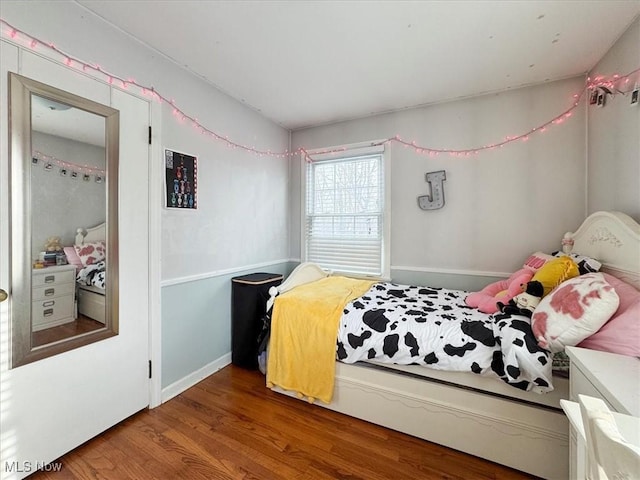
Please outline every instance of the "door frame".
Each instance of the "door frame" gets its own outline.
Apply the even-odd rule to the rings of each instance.
[[[151,143],[149,154],[149,254],[149,351],[151,375],[149,386],[149,408],[154,408],[162,404],[162,351],[162,340],[161,331],[162,327],[161,294],[161,221],[163,194],[162,173],[163,175],[162,152],[162,105],[151,99],[150,104],[150,139]]]

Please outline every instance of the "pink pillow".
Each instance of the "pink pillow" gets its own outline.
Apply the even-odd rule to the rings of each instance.
[[[619,354],[640,357],[640,292],[631,285],[607,273],[603,273],[605,280],[614,288],[620,299],[619,307],[611,319],[595,333],[580,343],[579,347]]]
[[[534,272],[526,267],[515,272],[507,279],[491,283],[478,292],[470,293],[465,299],[466,305],[477,309],[482,312],[491,314],[498,312],[497,302],[507,303],[510,299],[523,292],[523,286],[530,281]]]
[[[565,346],[575,346],[596,332],[613,316],[619,305],[619,298],[613,287],[606,281],[601,273],[589,273],[564,281],[549,294],[545,296],[535,310],[532,317],[532,330],[540,347],[555,353],[564,350]]]
[[[74,248],[84,267],[104,260],[105,256],[105,242],[101,241],[100,242],[90,243],[85,244],[81,246],[75,246]]]
[[[75,266],[77,271],[83,268],[83,264],[74,247],[64,247],[63,249],[68,263]]]
[[[540,252],[535,252],[526,259],[524,263],[523,267],[531,270],[536,273],[543,265],[551,260],[555,260],[553,256]]]

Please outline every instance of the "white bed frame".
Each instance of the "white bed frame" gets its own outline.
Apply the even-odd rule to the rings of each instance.
[[[77,297],[79,313],[104,324],[106,323],[105,315],[106,309],[105,294],[104,290],[90,286],[78,285]],[[106,224],[102,223],[86,229],[78,228],[75,239],[75,245],[81,246],[87,243],[92,243],[106,240]]]
[[[321,406],[517,469],[543,478],[556,479],[569,478],[569,424],[559,405],[559,399],[569,398],[568,380],[554,377],[555,391],[544,395],[521,391],[495,380],[464,373],[441,372],[416,366],[396,367],[405,374],[399,374],[388,368],[374,368],[337,362],[334,396],[331,404]],[[602,270],[622,279],[640,289],[640,225],[627,215],[616,212],[597,212],[588,217],[575,233],[566,233],[562,248],[567,253],[574,252],[597,259],[603,264]],[[273,295],[331,274],[313,264],[303,263],[278,287],[271,287]],[[274,387],[275,391],[293,396],[291,392]]]

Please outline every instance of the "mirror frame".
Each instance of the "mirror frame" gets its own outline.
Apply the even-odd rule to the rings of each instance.
[[[10,305],[11,327],[11,369],[117,335],[119,327],[118,248],[118,173],[119,151],[119,111],[115,109],[9,71],[9,144],[10,210],[10,241],[11,301]],[[106,273],[107,277],[105,327],[91,332],[74,336],[37,347],[32,346],[32,269],[31,246],[32,231],[31,218],[31,162],[32,152],[31,131],[32,116],[31,103],[32,93],[100,116],[105,119],[106,200]]]

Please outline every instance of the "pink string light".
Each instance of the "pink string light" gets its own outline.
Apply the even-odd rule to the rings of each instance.
[[[124,90],[132,86],[139,88],[143,95],[147,96],[161,104],[167,102],[173,109],[173,114],[180,124],[189,122],[202,134],[210,137],[224,144],[230,149],[241,149],[261,157],[266,156],[280,158],[287,158],[300,154],[309,162],[313,161],[306,148],[300,147],[293,151],[274,152],[238,143],[209,129],[177,106],[174,99],[169,99],[161,94],[152,86],[142,85],[132,78],[126,79],[105,71],[100,65],[87,63],[61,50],[52,43],[47,43],[16,28],[1,18],[0,24],[4,25],[2,32],[13,40],[22,39],[32,49],[42,46],[62,56],[64,63],[72,68],[80,68],[84,71],[91,70],[100,74],[112,85],[120,85]],[[614,74],[609,80],[602,76],[598,76],[593,79],[589,77],[581,91],[573,95],[574,102],[568,109],[550,120],[527,131],[518,135],[505,137],[502,141],[466,149],[433,148],[419,145],[416,141],[405,141],[398,135],[373,143],[372,146],[390,145],[396,143],[406,148],[412,148],[415,154],[436,157],[441,154],[447,154],[453,157],[463,157],[474,156],[484,151],[490,151],[517,142],[527,142],[534,133],[545,133],[550,126],[561,124],[573,115],[573,110],[577,108],[586,92],[602,87],[624,94],[628,93],[615,88],[619,84],[627,85],[633,76],[640,72],[639,68],[625,75]],[[315,150],[313,154],[336,154],[346,151],[346,148],[333,148],[319,151]]]
[[[45,154],[35,149],[32,153],[32,158],[34,158],[45,163],[50,163],[56,166],[81,173],[94,174],[98,174],[104,177],[106,175],[106,171],[100,168],[87,165],[81,165],[71,162],[59,159],[59,158]]]

